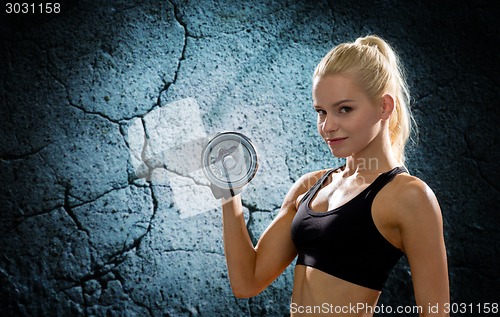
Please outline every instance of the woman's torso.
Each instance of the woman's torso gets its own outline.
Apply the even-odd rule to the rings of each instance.
[[[314,316],[318,315],[353,316],[371,316],[380,294],[380,290],[356,284],[309,266],[298,264],[295,269],[293,294],[290,308],[292,316]],[[351,204],[353,200],[359,200],[360,195],[370,191],[375,180],[380,181],[379,174],[362,173],[348,177],[343,177],[341,171],[336,170],[326,179],[315,195],[307,201],[311,214],[325,212],[329,213],[333,210],[342,208]],[[402,248],[398,229],[395,223],[392,208],[394,198],[391,194],[393,188],[402,179],[397,177],[401,171],[396,174],[375,193],[370,205],[371,216],[377,232],[388,246],[394,248],[397,253]],[[297,198],[297,208],[304,197],[305,193]],[[337,255],[342,258],[342,253]]]

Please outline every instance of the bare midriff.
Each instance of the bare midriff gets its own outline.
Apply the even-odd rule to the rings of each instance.
[[[373,316],[374,308],[380,295],[380,291],[371,289],[354,284],[323,272],[314,268],[302,265],[296,265],[294,275],[294,284],[290,308],[291,317],[332,316],[367,317]]]

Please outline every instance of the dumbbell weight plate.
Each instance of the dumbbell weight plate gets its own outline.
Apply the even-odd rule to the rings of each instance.
[[[223,132],[218,134],[208,141],[202,152],[202,168],[205,175],[210,182],[220,188],[227,189],[242,187],[251,181],[257,172],[258,166],[258,158],[256,150],[249,138],[242,134],[237,132]]]

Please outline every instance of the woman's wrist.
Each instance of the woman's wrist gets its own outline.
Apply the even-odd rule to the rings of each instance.
[[[216,199],[229,200],[234,197],[238,195],[242,192],[242,188],[221,188],[211,183],[210,188],[212,192],[212,193]]]

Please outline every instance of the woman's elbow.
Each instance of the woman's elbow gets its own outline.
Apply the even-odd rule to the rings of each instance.
[[[233,293],[236,298],[241,298],[241,299],[253,297],[259,295],[262,290],[256,288],[251,286],[252,285],[237,285],[231,284],[231,289]]]
[[[254,296],[256,296],[251,293],[247,291],[240,289],[232,289],[232,291],[235,297],[241,299],[249,298]]]

